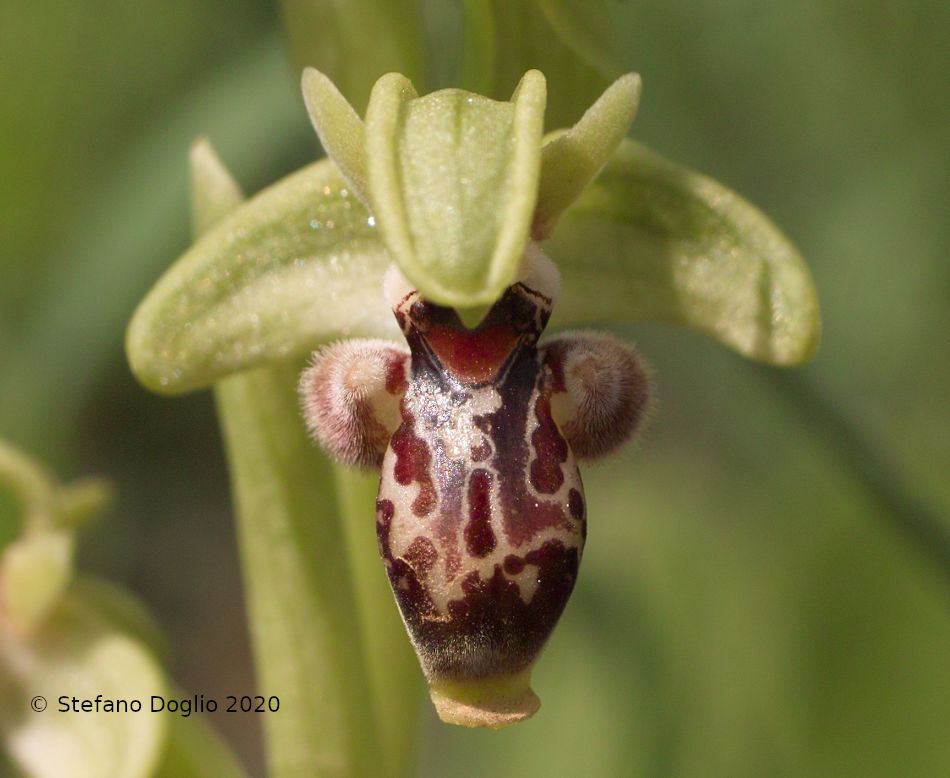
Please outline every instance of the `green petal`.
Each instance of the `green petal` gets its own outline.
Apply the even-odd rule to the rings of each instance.
[[[514,279],[526,241],[537,194],[545,93],[544,77],[536,71],[526,73],[510,102],[499,102],[457,89],[443,90],[417,99],[409,81],[396,73],[385,76],[374,87],[366,117],[366,144],[372,205],[389,250],[405,274],[425,296],[440,304],[467,307],[493,302]]]
[[[114,628],[80,597],[67,594],[60,607],[33,640],[26,643],[0,642],[0,657],[6,650],[20,661],[7,663],[9,691],[0,700],[0,729],[9,755],[30,778],[60,778],[65,775],[104,778],[146,778],[154,770],[165,735],[167,716],[149,713],[151,695],[164,695],[164,683],[159,665],[142,644]],[[104,699],[140,700],[142,713],[59,712],[60,695],[93,700],[99,695]],[[49,708],[42,712],[31,711],[31,702],[37,695],[44,697]]]
[[[614,322],[653,319],[688,325],[712,335],[746,356],[772,364],[793,365],[810,358],[818,345],[820,325],[817,295],[809,272],[796,249],[764,214],[721,184],[676,165],[638,143],[625,139],[599,177],[564,214],[557,231],[544,248],[559,264],[563,277],[563,292],[556,311],[563,321]]]
[[[572,128],[546,143],[542,150],[541,172],[538,197],[531,234],[536,241],[544,240],[550,235],[559,216],[581,193],[602,169],[632,124],[638,106],[641,89],[641,80],[637,74],[628,74],[615,81]]]
[[[216,223],[165,273],[138,308],[127,331],[126,348],[132,370],[143,384],[158,392],[181,393],[209,385],[219,377],[263,363],[307,354],[317,343],[341,336],[396,336],[397,329],[379,288],[381,277],[390,260],[367,209],[347,189],[342,176],[328,159],[308,166],[257,195]]]
[[[364,203],[368,201],[368,189],[366,179],[366,158],[363,122],[350,104],[326,75],[311,67],[304,70],[302,78],[302,89],[305,103],[313,125],[324,148],[345,178],[350,188]]]

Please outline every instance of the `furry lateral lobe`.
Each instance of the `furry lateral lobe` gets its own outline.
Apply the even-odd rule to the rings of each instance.
[[[554,376],[554,393],[552,397],[552,413],[572,451],[578,459],[596,459],[612,452],[635,435],[649,405],[651,390],[648,369],[632,346],[607,333],[566,332],[542,344],[545,362]]]
[[[390,438],[400,423],[399,403],[405,391],[410,352],[388,341],[373,339],[339,341],[314,352],[311,362],[302,374],[298,386],[302,411],[309,433],[331,458],[343,464],[378,470]]]

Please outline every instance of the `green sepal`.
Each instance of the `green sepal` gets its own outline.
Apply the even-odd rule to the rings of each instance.
[[[528,235],[537,194],[545,96],[545,78],[537,71],[527,72],[509,102],[499,102],[458,89],[443,90],[418,98],[408,80],[396,73],[380,78],[372,92],[366,118],[366,146],[372,207],[393,259],[423,295],[440,304],[467,307],[493,302],[514,279]]]
[[[795,247],[763,213],[723,185],[671,162],[635,141],[624,140],[600,175],[565,213],[544,250],[558,263],[563,278],[562,295],[555,312],[559,322],[609,323],[655,320],[687,325],[711,335],[749,358],[777,365],[795,365],[808,359],[818,346],[820,323],[817,295],[810,273]]]
[[[361,336],[394,337],[398,331],[380,292],[379,281],[390,260],[367,209],[350,191],[333,162],[324,159],[293,174],[248,200],[215,224],[164,274],[136,310],[127,332],[126,351],[133,372],[143,385],[158,392],[173,394],[201,388],[230,373],[308,353],[316,344],[337,337]]]

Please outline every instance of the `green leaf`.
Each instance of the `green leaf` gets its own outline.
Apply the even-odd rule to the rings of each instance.
[[[555,311],[561,322],[621,322],[653,319],[687,325],[708,333],[748,357],[771,364],[792,365],[808,359],[817,348],[820,326],[817,296],[810,274],[796,249],[765,215],[729,189],[708,178],[678,166],[634,141],[624,140],[599,177],[563,215],[557,231],[544,248],[559,265],[563,277],[562,296]]]
[[[0,632],[0,664],[5,665],[7,692],[0,699],[0,730],[9,753],[25,775],[35,778],[60,778],[67,775],[79,778],[147,778],[155,767],[165,736],[167,717],[148,713],[151,696],[165,694],[164,678],[156,661],[140,642],[120,632],[79,596],[68,593],[55,613],[29,643],[19,643]],[[140,700],[142,713],[59,712],[59,696],[93,700],[100,694],[103,700]],[[31,700],[38,695],[44,697],[49,709],[39,713],[31,709]]]
[[[137,309],[127,333],[126,350],[133,372],[144,385],[162,393],[181,393],[208,385],[223,376],[267,362],[303,356],[321,341],[343,336],[396,336],[397,329],[379,288],[379,281],[390,260],[367,209],[348,190],[340,174],[328,159],[306,167],[257,195],[216,223],[165,273]]]
[[[372,206],[388,248],[404,273],[426,297],[441,304],[465,307],[493,302],[514,279],[527,238],[536,199],[545,95],[544,77],[536,71],[526,73],[510,102],[498,102],[457,89],[443,90],[418,99],[406,78],[393,73],[379,80],[372,94],[366,118],[366,143]]]
[[[559,134],[543,145],[538,199],[532,227],[532,237],[539,242],[549,237],[560,215],[596,176],[613,153],[632,123],[638,106],[641,89],[641,80],[637,74],[628,74],[615,81],[570,130]]]

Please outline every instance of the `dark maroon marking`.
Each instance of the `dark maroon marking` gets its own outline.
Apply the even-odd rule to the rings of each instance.
[[[564,350],[563,343],[556,342],[545,348],[545,365],[549,368],[551,375],[551,389],[552,393],[562,393],[566,392],[566,386],[564,372]]]
[[[539,425],[531,435],[536,458],[531,461],[530,472],[532,486],[541,494],[555,494],[564,482],[564,475],[560,465],[567,461],[568,447],[551,415],[549,395],[541,394],[535,404],[535,411]]]
[[[390,439],[390,446],[396,456],[394,467],[394,478],[400,485],[408,486],[414,482],[420,483],[420,491],[412,505],[412,512],[418,516],[424,516],[431,512],[437,501],[437,495],[432,480],[430,471],[431,457],[428,445],[425,440],[414,435],[415,419],[403,402],[403,423]]]
[[[378,543],[380,555],[387,564],[391,562],[391,552],[389,543],[389,539],[391,528],[391,523],[394,516],[395,508],[393,502],[387,499],[382,499],[376,501],[376,510],[377,514],[376,525]]]
[[[427,578],[438,558],[438,553],[435,546],[429,538],[422,536],[417,536],[401,557],[413,568],[419,578]]]
[[[390,542],[391,525],[395,512],[394,504],[388,499],[377,500],[377,536],[380,554],[384,561],[389,579],[401,611],[405,613],[408,607],[420,618],[431,618],[437,615],[437,610],[426,588],[419,580],[420,576],[426,577],[437,558],[437,553],[432,543],[423,537],[417,537],[410,546],[404,557],[393,558]]]
[[[490,523],[491,515],[490,497],[492,480],[491,474],[487,470],[480,468],[473,471],[469,484],[468,496],[469,514],[469,520],[464,529],[464,537],[469,554],[482,559],[496,547],[496,539]]]
[[[584,521],[585,517],[585,505],[583,495],[576,489],[571,487],[568,497],[568,504],[569,510],[573,518],[577,521]]]
[[[407,613],[412,613],[415,619],[426,620],[438,618],[438,612],[426,587],[420,580],[415,570],[402,558],[396,558],[387,569],[392,589],[402,612],[405,618]]]
[[[471,447],[470,452],[470,456],[473,462],[482,462],[489,458],[491,454],[491,446],[489,441],[487,438],[483,438],[477,445]]]
[[[538,585],[530,602],[523,601],[518,583],[505,577],[501,565],[495,565],[493,574],[485,581],[476,571],[467,575],[462,583],[462,598],[448,602],[448,620],[430,615],[431,601],[427,593],[414,594],[411,579],[408,588],[396,589],[396,566],[389,572],[395,591],[427,677],[434,679],[482,678],[515,673],[529,667],[547,639],[561,614],[575,583],[579,558],[577,549],[553,540],[525,555],[525,563],[537,566]]]
[[[403,395],[406,389],[405,363],[405,359],[404,355],[400,354],[397,356],[393,356],[389,361],[387,366],[386,381],[386,390],[390,395],[397,396]]]
[[[560,526],[570,531],[577,531],[568,518],[566,505],[552,500],[539,500],[536,494],[529,493],[526,478],[530,477],[529,466],[530,449],[526,438],[528,421],[535,389],[544,402],[534,402],[534,412],[545,431],[541,433],[541,454],[547,443],[566,459],[567,445],[561,437],[550,415],[550,373],[541,367],[539,353],[533,342],[525,342],[518,350],[501,379],[494,385],[501,397],[500,408],[484,417],[488,424],[488,434],[494,445],[494,456],[491,461],[494,470],[505,475],[499,482],[498,493],[502,511],[502,527],[507,540],[516,548],[529,541],[547,527]],[[546,482],[542,471],[539,483],[545,487]],[[480,419],[476,417],[476,425],[481,428]],[[560,447],[553,439],[560,439]]]
[[[437,313],[435,305],[418,297],[410,306],[409,315],[412,322],[416,329],[425,334],[432,325],[433,313]]]
[[[525,560],[517,555],[509,554],[504,558],[504,571],[510,575],[517,575],[525,568]]]

